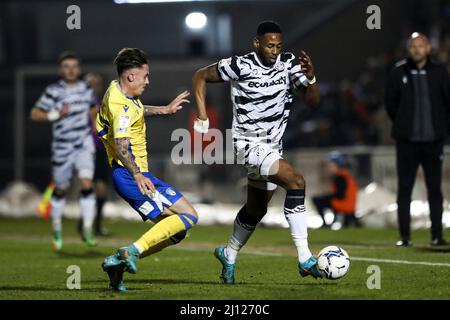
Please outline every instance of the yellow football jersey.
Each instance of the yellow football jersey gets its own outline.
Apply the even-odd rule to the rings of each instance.
[[[108,161],[111,166],[114,160],[119,165],[123,166],[116,153],[114,140],[115,138],[130,137],[130,151],[136,163],[142,172],[148,172],[148,167],[146,141],[146,126],[144,118],[144,111],[143,106],[139,99],[126,96],[120,89],[118,81],[114,79],[109,86],[103,98],[101,107],[96,118],[96,128],[101,139],[106,149],[108,157]]]

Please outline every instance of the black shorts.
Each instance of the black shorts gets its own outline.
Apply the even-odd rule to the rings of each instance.
[[[95,165],[94,182],[95,180],[99,180],[108,181],[110,178],[111,170],[108,164],[108,158],[106,152],[106,151],[103,147],[96,150]]]

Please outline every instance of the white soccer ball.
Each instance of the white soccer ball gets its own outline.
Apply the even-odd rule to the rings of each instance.
[[[318,253],[317,259],[317,263],[318,269],[324,278],[331,279],[335,280],[341,278],[346,275],[349,269],[350,265],[350,260],[349,256],[345,250],[339,247],[335,246],[327,246]]]

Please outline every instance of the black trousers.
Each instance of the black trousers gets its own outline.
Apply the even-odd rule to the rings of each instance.
[[[442,228],[443,198],[441,189],[443,156],[443,141],[420,143],[397,140],[396,145],[396,151],[397,157],[396,162],[398,178],[397,203],[398,205],[398,219],[400,235],[402,239],[410,239],[410,210],[411,196],[419,164],[423,168],[429,203],[431,224],[431,231],[432,239],[442,237]]]

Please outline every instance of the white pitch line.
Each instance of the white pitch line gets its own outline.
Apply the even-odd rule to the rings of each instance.
[[[397,264],[420,265],[433,266],[450,267],[450,263],[444,263],[421,261],[412,261],[402,260],[380,259],[376,258],[360,257],[350,257],[351,262],[352,261],[358,261],[375,262],[386,263]],[[276,253],[257,251],[253,251],[253,250],[249,252],[247,250],[246,253],[247,253],[255,255],[278,256],[282,256],[282,254]]]
[[[351,257],[350,260],[358,261],[377,262],[384,263],[399,264],[418,265],[435,266],[450,267],[450,263],[444,263],[421,261],[413,261],[401,260],[381,259],[374,258],[360,257]]]
[[[429,262],[425,261],[415,261],[401,260],[383,259],[364,257],[350,257],[351,262],[352,261],[378,262],[381,263],[402,264],[415,265],[438,266],[439,267],[450,267],[450,263]],[[263,256],[286,256],[286,254],[256,250],[251,249],[247,249],[242,253]],[[175,248],[179,250],[194,251],[210,251],[210,249],[205,248],[199,249],[201,248],[194,248],[190,247],[190,248],[183,247],[181,248]]]

